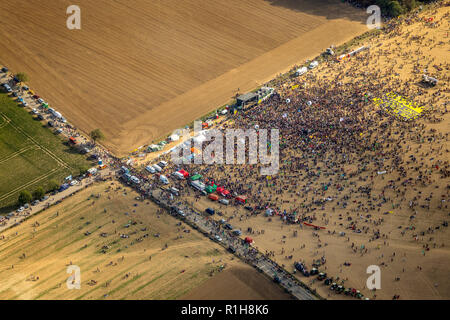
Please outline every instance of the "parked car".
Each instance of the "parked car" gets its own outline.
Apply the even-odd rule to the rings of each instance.
[[[242,232],[240,230],[236,229],[232,231],[233,234],[237,236],[243,235],[242,234]]]
[[[161,161],[157,164],[162,168],[163,168],[167,166],[169,164],[165,161]]]
[[[204,211],[207,213],[211,215],[214,215],[215,214],[215,210],[211,208],[208,208]]]
[[[131,176],[130,180],[135,184],[139,184],[140,182],[140,181],[137,177],[133,176]]]
[[[58,192],[62,192],[67,189],[69,188],[69,184],[68,184],[64,183],[66,184],[61,185],[59,189],[58,188]]]

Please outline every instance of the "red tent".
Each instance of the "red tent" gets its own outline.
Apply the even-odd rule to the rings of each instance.
[[[216,190],[217,193],[225,197],[228,197],[226,196],[230,195],[230,191],[229,191],[222,187],[218,187]]]
[[[185,178],[189,177],[189,174],[186,170],[182,169],[177,172],[181,173]]]

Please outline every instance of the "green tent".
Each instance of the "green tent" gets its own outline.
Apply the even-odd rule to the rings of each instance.
[[[196,174],[190,178],[192,182],[193,181],[200,180],[202,177],[202,175],[198,174]]]
[[[208,185],[205,187],[205,191],[208,193],[211,193],[216,191],[217,189],[217,185],[213,184],[215,185],[210,186],[212,185]]]

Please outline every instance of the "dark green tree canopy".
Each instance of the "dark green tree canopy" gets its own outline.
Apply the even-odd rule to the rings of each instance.
[[[20,192],[18,200],[19,205],[23,205],[27,203],[31,202],[32,198],[32,194],[28,191],[26,190],[24,190]]]

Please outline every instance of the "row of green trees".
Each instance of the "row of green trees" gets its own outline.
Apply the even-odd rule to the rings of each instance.
[[[19,205],[23,205],[27,203],[29,203],[34,200],[38,200],[42,199],[45,195],[46,192],[43,187],[39,187],[32,192],[31,192],[27,190],[22,190],[19,195],[18,199],[18,203]],[[54,180],[50,180],[48,184],[47,191],[48,192],[50,192],[58,190],[59,186],[59,184]]]
[[[398,16],[424,3],[429,3],[435,0],[352,0],[366,7],[374,4],[380,7],[383,14],[394,17]]]
[[[19,195],[18,199],[18,203],[19,205],[23,205],[27,203],[29,203],[34,200],[39,200],[43,198],[44,197],[46,193],[55,191],[59,189],[60,185],[57,181],[52,179],[48,183],[45,190],[43,187],[39,187],[33,191],[31,192],[28,190],[22,190]],[[86,173],[89,168],[87,165],[80,165],[78,168],[80,176]]]

